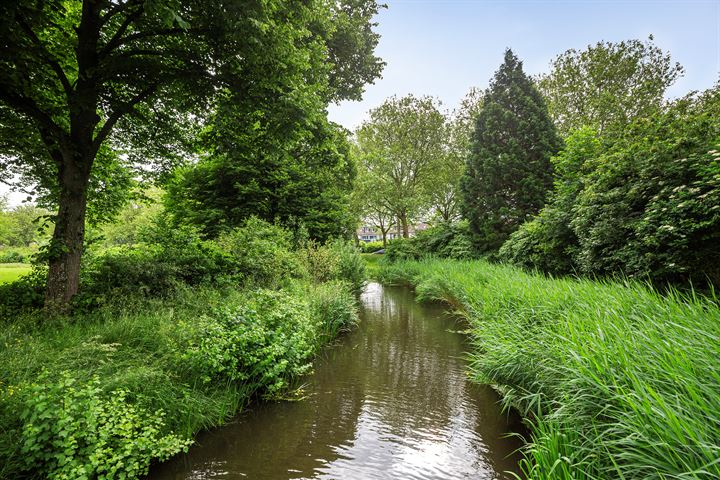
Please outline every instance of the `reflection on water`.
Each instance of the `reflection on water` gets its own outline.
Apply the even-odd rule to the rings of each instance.
[[[189,453],[157,468],[149,476],[153,479],[241,479],[489,479],[512,478],[503,471],[517,471],[517,440],[504,437],[510,429],[507,417],[500,413],[496,395],[491,389],[470,384],[465,377],[464,336],[447,331],[457,327],[439,306],[419,306],[408,289],[383,287],[378,284],[369,284],[362,297],[362,321],[357,330],[344,338],[341,345],[327,350],[317,362],[316,373],[308,378],[309,399],[299,402],[265,404],[245,412],[229,425],[201,435]]]

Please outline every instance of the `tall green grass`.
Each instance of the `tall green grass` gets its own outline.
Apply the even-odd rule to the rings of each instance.
[[[383,282],[413,284],[420,299],[445,300],[470,320],[474,336],[471,369],[475,381],[496,385],[503,394],[505,402],[519,408],[533,428],[522,469],[529,479],[720,479],[720,309],[715,298],[704,298],[673,292],[663,295],[641,284],[569,279],[555,279],[481,261],[469,262],[430,260],[383,265],[380,274]]]
[[[356,299],[347,283],[333,282],[315,284],[297,281],[280,290],[239,290],[235,288],[182,288],[165,300],[127,297],[86,314],[48,319],[33,314],[3,325],[0,331],[0,478],[94,478],[116,472],[114,478],[134,478],[142,475],[151,461],[158,461],[179,450],[195,432],[221,424],[254,398],[284,396],[297,377],[309,371],[314,353],[356,320]],[[104,417],[97,419],[87,417],[87,412]]]

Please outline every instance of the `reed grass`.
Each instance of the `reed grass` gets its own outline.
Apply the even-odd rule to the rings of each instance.
[[[532,431],[521,467],[528,479],[720,479],[720,309],[713,293],[706,297],[672,291],[661,294],[641,283],[548,277],[482,261],[458,261],[426,260],[382,265],[379,277],[385,282],[411,284],[421,300],[443,300],[468,318],[472,325],[474,348],[471,354],[472,377],[479,382],[495,385],[503,394],[506,405],[516,406],[526,417]]]

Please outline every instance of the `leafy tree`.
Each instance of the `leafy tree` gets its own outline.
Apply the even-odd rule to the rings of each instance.
[[[630,40],[617,43],[599,42],[581,51],[573,49],[564,52],[552,61],[550,73],[540,77],[538,85],[548,104],[548,109],[560,132],[564,135],[584,126],[593,128],[601,134],[620,133],[623,128],[637,119],[648,116],[662,105],[665,92],[683,73],[683,68],[677,63],[673,63],[669,53],[664,52],[652,42],[654,37],[650,36],[648,41]]]
[[[443,149],[445,130],[445,117],[438,109],[434,100],[429,97],[417,98],[411,95],[402,98],[392,97],[370,112],[370,119],[355,132],[363,167],[373,179],[373,184],[382,201],[397,219],[405,237],[409,237],[409,223],[424,210],[429,209],[428,193],[434,180],[434,175],[446,158]]]
[[[606,148],[595,130],[589,127],[585,127],[572,132],[565,140],[565,147],[552,159],[555,175],[554,188],[547,203],[535,218],[524,223],[502,246],[499,253],[501,259],[529,268],[535,268],[555,274],[569,274],[579,270],[576,262],[579,249],[579,240],[571,226],[574,213],[573,209],[578,197],[586,186],[587,176],[594,170],[596,160]]]
[[[720,88],[716,87],[698,97],[686,97],[676,102],[665,111],[648,118],[638,119],[627,130],[624,136],[594,161],[596,167],[585,178],[585,186],[573,206],[571,226],[579,239],[578,266],[582,272],[603,275],[619,272],[632,276],[648,277],[654,281],[680,283],[691,281],[701,284],[709,281],[720,286],[720,138]]]
[[[177,222],[200,226],[206,237],[215,237],[224,231],[240,225],[250,217],[257,217],[270,222],[279,222],[290,227],[304,226],[311,238],[323,241],[335,237],[347,235],[352,228],[352,217],[349,211],[349,198],[355,173],[355,166],[349,155],[349,147],[343,130],[321,118],[318,125],[299,128],[293,127],[290,135],[286,129],[285,136],[272,125],[266,124],[256,136],[250,133],[244,138],[248,141],[237,144],[236,150],[214,154],[194,166],[180,170],[174,181],[169,184],[166,206]],[[239,131],[246,124],[238,123]]]
[[[522,69],[522,64],[509,48],[505,53],[505,59],[485,94],[482,107],[477,117],[472,149],[461,183],[464,215],[468,220],[479,252],[495,252],[513,231],[537,212],[545,202],[547,191],[552,187],[552,167],[549,158],[558,151],[561,143],[549,116],[543,98]]]
[[[0,197],[0,232],[0,245],[4,246],[19,247],[26,247],[38,242],[44,237],[44,233],[47,221],[48,212],[47,211],[32,204],[25,204],[19,205],[11,209],[7,208],[7,203],[4,209]]]
[[[553,160],[558,175],[551,200],[534,220],[527,223],[502,246],[501,257],[514,263],[555,273],[579,272],[590,275],[610,275],[618,273],[663,282],[720,285],[720,174],[720,88],[716,87],[698,96],[689,96],[674,102],[650,117],[634,121],[621,136],[606,140],[589,128],[577,130],[567,140],[565,149]]]
[[[443,223],[447,224],[459,219],[461,198],[460,191],[460,183],[467,158],[471,154],[473,132],[476,118],[482,106],[482,91],[476,88],[472,88],[461,101],[459,106],[449,118],[446,127],[444,152],[446,157],[439,163],[433,174],[433,180],[428,187],[428,193],[431,204],[431,209],[439,220]]]
[[[396,226],[396,219],[392,209],[383,196],[379,177],[371,174],[365,166],[361,164],[358,173],[358,177],[353,192],[354,202],[357,206],[358,213],[363,223],[368,223],[374,227],[380,232],[384,249],[387,245],[387,236],[391,229]]]
[[[294,2],[287,0],[185,0],[34,0],[2,3],[0,33],[4,41],[0,61],[0,140],[3,170],[21,174],[25,183],[33,183],[58,206],[50,251],[46,303],[65,305],[77,291],[86,217],[93,183],[102,191],[111,189],[132,164],[144,172],[167,169],[190,146],[190,133],[207,115],[219,94],[235,91],[234,102],[241,98],[235,79],[251,79],[280,98],[292,91],[285,82],[285,66],[301,63],[312,53],[324,55],[323,69],[306,69],[310,81],[314,75],[331,76],[326,93],[333,100],[358,97],[364,83],[376,78],[382,63],[371,53],[377,40],[364,19],[378,6],[373,2],[341,1]],[[117,190],[109,196],[117,199]]]

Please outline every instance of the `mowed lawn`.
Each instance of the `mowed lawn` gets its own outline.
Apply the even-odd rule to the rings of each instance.
[[[24,275],[30,272],[31,266],[26,264],[18,263],[0,263],[0,284],[7,283],[11,282]]]

